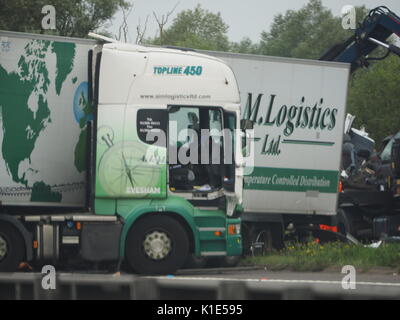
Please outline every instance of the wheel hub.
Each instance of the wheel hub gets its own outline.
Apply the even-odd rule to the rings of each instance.
[[[2,261],[5,257],[7,254],[8,249],[7,242],[3,235],[0,234],[0,261]]]
[[[143,243],[144,251],[148,257],[154,260],[161,260],[167,257],[171,250],[171,240],[167,234],[163,232],[158,231],[154,231],[146,235],[145,239]]]

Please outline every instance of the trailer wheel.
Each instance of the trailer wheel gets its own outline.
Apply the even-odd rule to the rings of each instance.
[[[187,259],[189,251],[189,241],[188,236],[183,226],[177,221],[169,216],[156,216],[146,217],[135,224],[128,234],[126,242],[126,257],[128,265],[136,272],[142,274],[164,274],[173,273],[183,265]]]
[[[255,230],[253,238],[253,254],[260,255],[267,255],[271,253],[273,249],[273,238],[272,231],[270,227],[271,226],[264,226],[263,228],[257,229]]]
[[[25,255],[25,247],[23,239],[17,230],[8,224],[2,224],[0,227],[0,272],[15,272],[18,268],[20,264],[23,260]]]
[[[271,252],[273,248],[273,237],[272,232],[270,226],[266,224],[262,225],[251,224],[248,226],[243,228],[243,236],[244,254],[245,256],[250,255],[265,255]]]

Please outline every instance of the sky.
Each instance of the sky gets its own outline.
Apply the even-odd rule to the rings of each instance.
[[[306,4],[309,0],[280,0],[276,1],[270,0],[127,0],[135,5],[128,19],[128,24],[130,36],[129,42],[135,41],[136,35],[136,28],[139,23],[143,26],[147,16],[149,16],[147,27],[146,37],[153,37],[157,34],[158,27],[153,15],[153,12],[160,16],[170,11],[178,4],[166,27],[170,26],[177,14],[181,11],[189,9],[194,9],[199,3],[203,8],[215,13],[220,12],[225,23],[229,25],[228,37],[232,41],[238,42],[245,37],[249,37],[254,42],[259,42],[262,30],[268,31],[275,15],[285,12],[290,9],[297,10]],[[386,6],[399,15],[400,15],[400,0],[322,0],[324,6],[330,8],[335,15],[340,16],[343,6],[348,5],[353,5],[357,6],[364,5],[368,8],[373,8],[382,5]],[[117,34],[122,21],[122,15],[119,13],[114,17],[112,24],[106,29],[113,34]]]

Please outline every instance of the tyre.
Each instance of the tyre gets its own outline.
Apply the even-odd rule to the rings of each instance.
[[[0,272],[16,272],[20,264],[23,260],[25,256],[25,245],[22,237],[18,231],[12,226],[8,224],[0,224]]]
[[[210,268],[225,268],[236,267],[239,262],[241,258],[241,256],[226,256],[224,257],[210,257],[207,261],[206,267]]]
[[[143,218],[136,223],[130,231],[127,237],[126,244],[126,258],[128,265],[132,268],[134,272],[141,274],[171,274],[183,266],[187,259],[189,251],[189,241],[187,233],[183,226],[173,218],[166,216],[157,215]]]
[[[266,255],[270,254],[273,250],[273,238],[272,231],[270,227],[271,226],[265,226],[261,228],[256,228],[254,231],[252,239],[253,239],[253,254],[256,255]]]
[[[241,259],[241,256],[226,256],[228,257],[223,257],[222,260],[221,266],[223,267],[227,267],[231,268],[232,267],[236,267],[239,263]]]
[[[267,255],[276,250],[280,250],[284,247],[283,236],[283,228],[282,224],[276,223],[249,223],[247,224],[243,224],[243,248],[244,256],[257,255]]]
[[[244,244],[246,249],[244,251],[245,255],[266,255],[272,251],[272,233],[270,227],[267,225],[257,226],[253,224],[248,227],[246,231],[243,235],[244,239]]]

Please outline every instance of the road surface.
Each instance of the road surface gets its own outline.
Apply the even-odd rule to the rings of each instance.
[[[328,272],[274,272],[259,268],[227,268],[223,269],[210,269],[182,270],[174,275],[160,276],[140,276],[123,273],[110,274],[81,272],[77,273],[71,273],[57,272],[56,276],[57,290],[44,292],[41,288],[44,275],[35,273],[0,274],[0,299],[13,299],[13,295],[18,299],[44,299],[48,298],[65,299],[85,299],[89,298],[98,299],[110,298],[121,299],[146,299],[150,300],[165,299],[224,299],[228,300],[241,299],[349,299],[400,299],[400,276],[394,272],[378,272],[368,273],[356,272],[355,277],[351,278],[348,274],[342,274],[340,270]],[[28,282],[32,287],[27,286]]]

